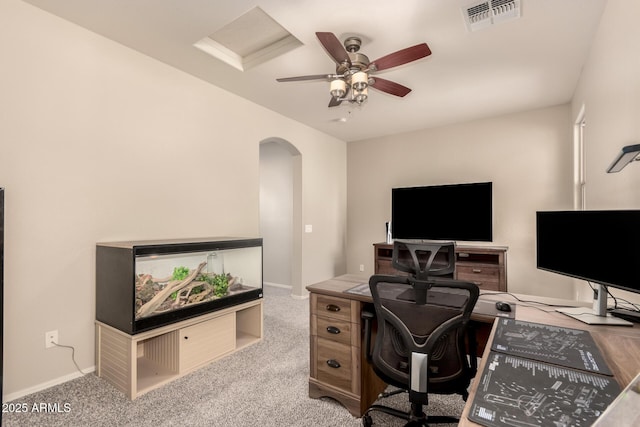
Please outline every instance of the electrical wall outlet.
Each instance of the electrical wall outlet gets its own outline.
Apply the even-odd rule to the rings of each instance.
[[[58,344],[58,330],[54,330],[45,333],[45,348],[50,348],[55,346],[54,342],[55,343]]]
[[[364,264],[360,264],[359,266],[359,270],[360,272],[364,272]]]

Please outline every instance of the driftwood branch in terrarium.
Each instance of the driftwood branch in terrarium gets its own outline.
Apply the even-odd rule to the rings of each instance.
[[[169,298],[165,299],[158,308],[155,309],[152,314],[159,314],[171,311],[182,306],[200,302],[213,293],[213,289],[207,282],[199,281],[195,281],[178,291],[174,302],[168,305]],[[198,287],[204,288],[200,293],[192,293],[192,290]],[[173,292],[171,297],[173,299]]]
[[[206,297],[213,292],[213,287],[205,281],[194,281],[188,286],[184,288],[179,292],[173,305],[174,307],[201,301]],[[192,294],[193,288],[201,288],[201,292]]]
[[[150,300],[140,307],[136,315],[138,317],[143,317],[153,312],[173,293],[189,285],[200,273],[202,269],[206,266],[206,262],[201,262],[198,267],[194,270],[183,280],[170,282]]]

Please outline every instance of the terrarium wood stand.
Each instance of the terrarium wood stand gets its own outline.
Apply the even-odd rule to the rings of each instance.
[[[96,365],[97,375],[105,379],[132,399],[178,378],[213,361],[259,341],[263,338],[263,326],[262,299],[259,299],[212,312],[134,335],[130,335],[98,321],[96,323]]]

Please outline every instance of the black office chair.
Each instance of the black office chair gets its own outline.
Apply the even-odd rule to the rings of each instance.
[[[478,287],[472,283],[449,279],[434,278],[425,280],[409,277],[374,275],[369,279],[378,325],[373,353],[370,352],[371,319],[365,317],[365,347],[376,374],[387,383],[401,389],[408,390],[411,410],[407,413],[382,405],[372,405],[362,417],[363,425],[367,427],[374,424],[370,412],[379,411],[408,420],[407,426],[422,426],[431,423],[457,423],[460,419],[454,416],[426,416],[422,407],[428,404],[428,393],[443,394],[460,394],[465,401],[468,395],[467,389],[477,370],[475,336],[467,327],[471,313],[479,295]]]
[[[395,240],[392,258],[392,265],[395,270],[401,271],[419,279],[426,279],[433,276],[453,278],[455,269],[455,242],[422,242],[418,243],[409,241]]]

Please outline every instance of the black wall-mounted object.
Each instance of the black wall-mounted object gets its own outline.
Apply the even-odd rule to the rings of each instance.
[[[634,145],[629,145],[622,148],[620,152],[608,168],[606,173],[615,173],[619,172],[630,163],[638,159],[639,154],[640,156],[640,144],[636,144]]]

